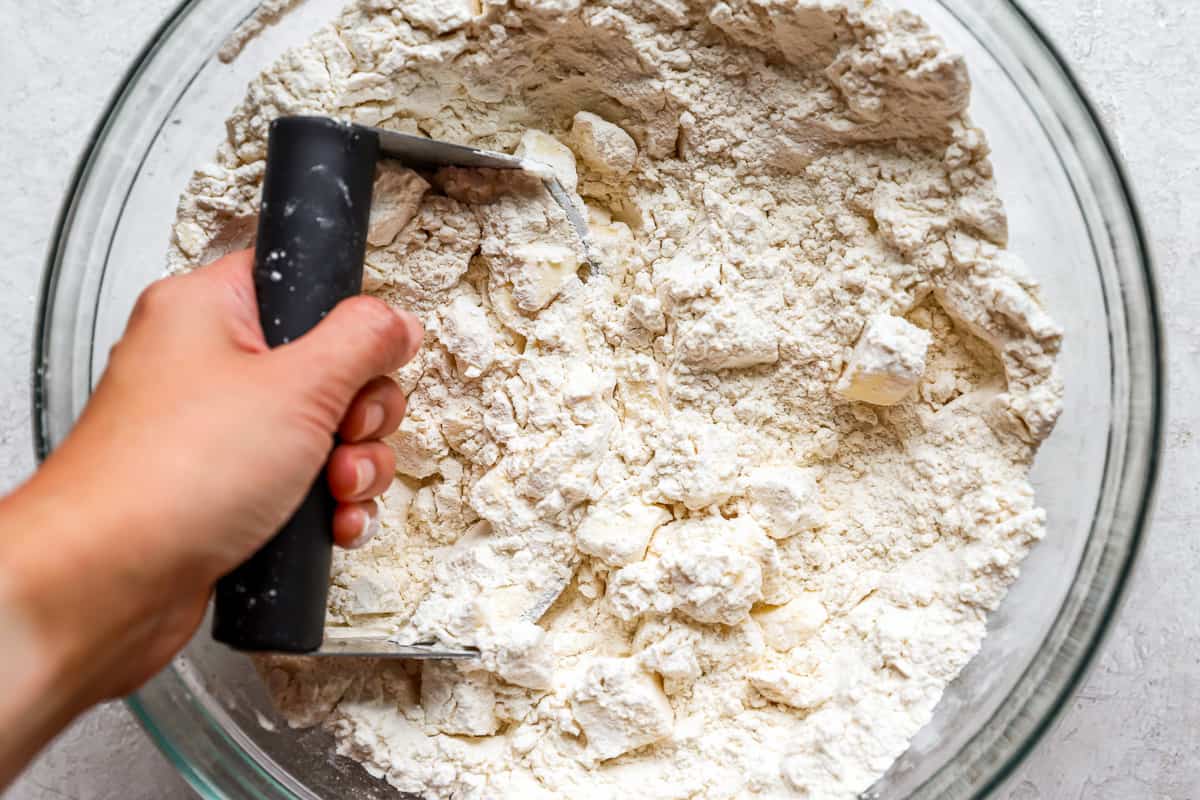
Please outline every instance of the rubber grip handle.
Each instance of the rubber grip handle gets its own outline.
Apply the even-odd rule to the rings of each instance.
[[[292,117],[276,120],[271,126],[255,257],[254,276],[261,323],[268,344],[274,348],[304,336],[340,301],[360,293],[375,170],[379,157],[379,138],[368,130],[322,118]],[[323,469],[292,518],[267,545],[217,584],[214,607],[213,638],[236,649],[254,651],[312,652],[322,644],[332,549],[332,523],[335,506]]]

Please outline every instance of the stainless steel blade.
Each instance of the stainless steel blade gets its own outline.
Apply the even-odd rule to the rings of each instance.
[[[563,211],[581,243],[586,261],[593,269],[597,266],[591,250],[588,225],[583,215],[552,171],[544,164],[515,156],[378,128],[368,128],[378,136],[382,154],[412,167],[429,167],[452,166],[472,168],[523,170],[541,179],[552,198]]]
[[[525,169],[525,161],[518,157],[440,141],[414,135],[374,128],[370,128],[378,137],[383,155],[401,161],[410,166],[455,166],[475,168],[508,169]]]
[[[537,173],[542,179],[547,190],[562,210],[579,238],[587,264],[593,268],[597,268],[597,263],[594,258],[590,243],[588,224],[557,178],[549,175],[543,170]]]
[[[327,635],[320,649],[310,655],[325,657],[361,657],[426,660],[433,659],[447,659],[460,660],[478,658],[480,653],[472,648],[456,648],[433,644],[407,644],[396,642],[382,636],[333,636]]]

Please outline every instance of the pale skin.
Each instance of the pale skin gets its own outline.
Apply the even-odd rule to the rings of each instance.
[[[405,395],[388,376],[416,355],[424,333],[416,317],[364,296],[339,304],[311,334],[276,350],[267,349],[257,316],[249,253],[242,251],[189,274],[159,281],[142,295],[93,397],[73,432],[28,482],[0,502],[0,723],[0,791],[68,721],[93,704],[130,693],[159,671],[196,632],[215,581],[251,556],[290,516],[328,459],[327,481],[339,503],[333,522],[334,540],[343,547],[360,546],[377,498],[395,475],[392,451],[382,440],[397,428],[405,412]]]

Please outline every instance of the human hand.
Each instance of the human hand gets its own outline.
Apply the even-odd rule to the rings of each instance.
[[[286,346],[268,350],[258,319],[249,253],[243,251],[195,272],[157,282],[141,296],[104,376],[76,428],[31,481],[0,507],[0,519],[11,532],[0,543],[0,559],[54,664],[71,672],[84,704],[130,692],[164,666],[197,629],[215,580],[254,554],[290,516],[329,457],[328,481],[340,504],[334,520],[335,539],[345,547],[360,542],[374,512],[374,497],[386,490],[394,475],[393,454],[380,440],[398,427],[406,406],[400,388],[386,376],[414,357],[424,334],[415,317],[363,296],[341,303],[313,332]],[[343,443],[330,453],[335,431]]]

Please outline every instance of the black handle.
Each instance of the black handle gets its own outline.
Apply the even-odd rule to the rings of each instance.
[[[379,139],[371,131],[323,118],[293,117],[276,120],[271,126],[259,224],[254,273],[261,322],[268,344],[274,348],[305,335],[341,300],[360,293],[375,170],[379,157]],[[322,644],[332,547],[332,521],[335,505],[323,471],[292,518],[260,552],[217,583],[212,638],[238,649],[256,651],[312,652]]]

